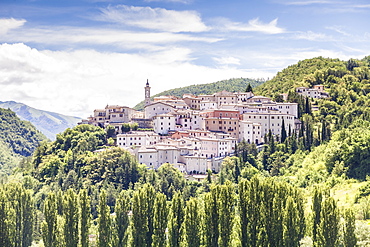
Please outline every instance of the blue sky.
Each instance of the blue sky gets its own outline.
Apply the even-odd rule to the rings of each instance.
[[[363,0],[352,1],[330,0],[264,0],[260,1],[232,0],[145,0],[141,1],[87,0],[46,1],[30,0],[0,0],[0,69],[1,101],[15,100],[37,108],[83,117],[90,115],[95,108],[102,108],[107,104],[126,105],[132,107],[144,97],[143,87],[148,78],[154,94],[172,88],[239,77],[260,78],[271,78],[280,70],[303,59],[321,56],[341,59],[362,58],[370,54],[370,2]]]

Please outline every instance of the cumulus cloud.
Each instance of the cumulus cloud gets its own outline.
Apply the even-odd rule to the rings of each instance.
[[[165,51],[142,54],[132,54],[99,52],[91,50],[61,51],[37,50],[23,44],[1,44],[0,49],[0,82],[2,89],[0,100],[13,100],[25,103],[36,108],[82,117],[88,117],[94,109],[103,107],[107,104],[113,104],[124,105],[132,107],[144,98],[143,88],[148,78],[154,94],[171,88],[203,83],[208,83],[235,77],[250,77],[254,78],[263,77],[262,71],[245,71],[232,68],[216,68],[192,64],[191,50],[182,48],[171,48]],[[9,63],[15,64],[11,70],[3,67]]]
[[[275,34],[284,33],[285,29],[277,26],[278,19],[277,18],[268,23],[264,23],[259,20],[259,18],[254,18],[256,19],[249,20],[248,23],[233,22],[229,20],[225,19],[220,19],[219,22],[222,28],[228,31],[232,31],[253,32],[259,32],[267,34]]]
[[[209,29],[202,21],[199,13],[192,11],[179,11],[169,10],[161,8],[141,7],[122,5],[110,6],[102,10],[102,15],[98,18],[101,20],[117,23],[130,26],[139,27],[145,29],[156,30],[168,32],[203,32],[209,30]]]
[[[26,20],[21,19],[17,20],[19,19],[10,18],[6,19],[2,18],[1,20],[0,18],[0,35],[4,35],[5,34],[9,31],[13,29],[19,28],[19,27],[23,26],[26,21]]]

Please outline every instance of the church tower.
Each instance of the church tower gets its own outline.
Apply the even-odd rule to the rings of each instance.
[[[147,81],[145,88],[145,106],[150,104],[151,103],[150,98],[150,89],[151,87],[149,85],[148,78]]]

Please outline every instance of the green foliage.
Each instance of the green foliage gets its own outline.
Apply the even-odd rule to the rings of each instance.
[[[193,85],[185,87],[178,88],[165,91],[155,95],[152,98],[164,95],[171,95],[181,97],[185,94],[191,94],[195,95],[206,94],[211,94],[219,92],[225,90],[231,92],[244,92],[248,85],[251,85],[251,87],[255,87],[265,82],[263,79],[256,80],[244,78],[234,78],[232,79],[219,81],[214,83],[202,84]],[[144,110],[144,100],[134,107],[134,109],[139,110]]]
[[[17,166],[17,165],[20,160],[21,156],[30,156],[34,151],[38,145],[41,141],[47,138],[40,132],[29,122],[20,120],[15,113],[8,109],[8,110],[0,108],[0,175],[10,174],[13,168]]]

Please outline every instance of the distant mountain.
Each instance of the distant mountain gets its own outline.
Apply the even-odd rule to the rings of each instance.
[[[264,80],[257,80],[245,78],[232,78],[234,79],[224,80],[212,83],[204,84],[191,85],[186,87],[183,87],[167,90],[153,96],[151,98],[157,97],[163,95],[170,95],[174,96],[181,97],[185,94],[192,94],[196,95],[205,94],[211,94],[225,90],[232,92],[244,92],[249,83],[253,88],[264,83]],[[139,110],[143,110],[144,106],[144,100],[135,106],[134,109]]]
[[[25,120],[30,122],[40,131],[48,138],[51,140],[55,140],[57,134],[62,132],[66,129],[76,126],[81,119],[77,117],[69,116],[64,115],[52,112],[40,110],[30,107],[22,103],[12,101],[0,102],[0,107],[6,109],[10,109],[15,112],[20,119]]]

